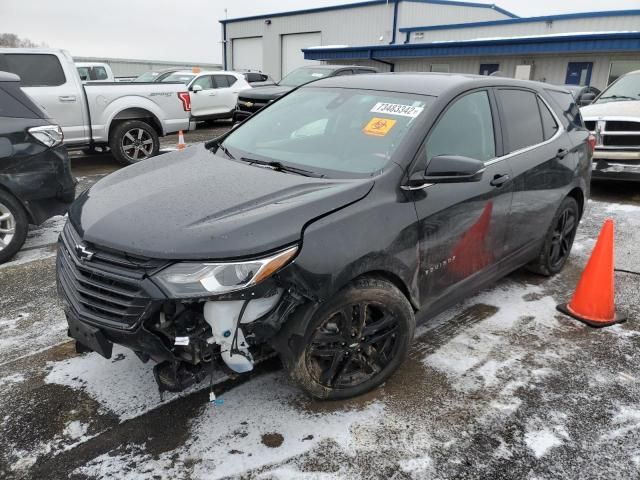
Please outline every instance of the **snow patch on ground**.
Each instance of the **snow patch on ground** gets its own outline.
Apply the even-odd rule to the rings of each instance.
[[[604,210],[609,213],[640,213],[640,206],[636,205],[628,204],[610,203],[606,205]]]
[[[153,363],[143,364],[133,352],[121,346],[114,345],[112,358],[108,360],[96,353],[90,353],[58,362],[49,362],[47,366],[51,369],[45,379],[45,383],[55,383],[84,391],[101,405],[103,411],[116,414],[121,421],[138,416],[162,404],[152,370]],[[199,388],[203,388],[203,384],[198,388],[194,387],[179,394],[165,393],[164,402],[168,402],[191,393]],[[218,382],[226,378],[222,373],[213,380]]]
[[[63,430],[63,435],[64,435],[73,440],[78,440],[85,436],[88,429],[88,425],[84,424],[77,420],[75,420],[68,423]]]
[[[219,397],[225,399],[222,406],[207,405],[203,407],[203,413],[191,424],[191,435],[185,446],[176,451],[160,455],[155,461],[146,456],[123,454],[118,456],[102,455],[76,472],[101,479],[110,478],[149,478],[154,474],[176,479],[185,478],[189,469],[188,479],[214,479],[239,475],[244,472],[283,462],[309,451],[324,441],[330,440],[338,445],[347,453],[352,452],[353,432],[358,425],[370,424],[383,415],[382,403],[374,402],[359,408],[337,408],[333,411],[320,413],[307,410],[298,403],[306,401],[304,395],[295,387],[290,385],[282,371],[261,377],[245,384]],[[298,473],[288,468],[280,471],[280,478],[301,478]],[[270,435],[280,437],[281,443],[271,443],[264,438]]]
[[[23,374],[17,373],[15,374],[9,375],[4,377],[0,377],[0,387],[1,387],[5,385],[12,384],[21,383],[25,381],[25,377]]]
[[[424,359],[424,363],[448,375],[453,381],[456,388],[463,391],[470,391],[497,385],[503,372],[515,370],[527,352],[523,349],[511,349],[503,352],[506,336],[521,322],[524,328],[536,331],[538,336],[550,335],[559,325],[554,316],[556,302],[552,297],[544,295],[542,287],[510,284],[480,294],[473,298],[473,302],[495,306],[500,309],[489,318],[465,330],[435,352]],[[526,301],[527,295],[541,296],[538,300]]]
[[[536,458],[542,458],[551,448],[562,445],[563,441],[561,435],[566,438],[566,431],[564,436],[562,431],[554,431],[548,428],[545,428],[541,430],[525,433],[524,439],[526,444],[533,452]]]
[[[0,265],[0,269],[11,267],[14,267],[28,263],[56,256],[56,252],[50,247],[43,247],[41,248],[36,248],[28,250],[22,250],[17,253],[15,257],[10,261]]]

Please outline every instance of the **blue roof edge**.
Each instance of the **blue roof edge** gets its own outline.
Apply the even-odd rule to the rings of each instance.
[[[565,20],[602,17],[627,16],[640,15],[640,9],[634,9],[630,10],[618,10],[608,11],[586,12],[552,15],[533,17],[520,17],[500,20],[438,25],[410,27],[401,27],[399,31],[405,33],[409,32],[439,30],[467,28],[525,23],[531,23],[544,21]]]
[[[432,56],[451,56],[488,54],[482,50],[493,47],[491,54],[500,54],[499,49],[513,46],[537,44],[536,53],[545,53],[544,48],[538,45],[552,45],[550,51],[558,51],[563,47],[570,51],[575,51],[575,42],[587,42],[585,48],[596,50],[608,49],[613,51],[623,47],[619,45],[615,46],[604,45],[608,41],[632,41],[624,49],[640,50],[640,32],[603,32],[601,33],[553,36],[554,35],[532,37],[470,40],[447,42],[360,46],[336,48],[324,48],[302,49],[305,59],[316,60],[345,59],[361,59],[374,58],[375,53],[380,53],[383,58],[394,58],[390,53],[394,51],[403,52],[402,57],[410,57],[406,53],[412,50],[433,51],[437,52]],[[427,52],[415,56],[430,56]],[[593,42],[602,42],[601,48]],[[453,49],[464,50],[463,52],[453,52]],[[553,47],[552,43],[561,46]],[[523,49],[518,53],[524,53]]]
[[[303,14],[346,9],[375,5],[408,1],[431,4],[443,5],[464,6],[480,8],[489,8],[515,19],[520,17],[513,13],[493,4],[489,4],[472,2],[453,0],[368,0],[368,1],[314,8],[258,15],[245,17],[241,17],[219,20],[219,23],[225,24],[234,22],[290,16]]]

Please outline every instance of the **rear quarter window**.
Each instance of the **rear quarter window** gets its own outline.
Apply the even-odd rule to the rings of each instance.
[[[47,54],[0,54],[0,70],[8,71],[21,77],[21,86],[26,87],[35,87],[58,86],[64,84],[66,80],[62,67],[58,59],[55,55]]]
[[[564,92],[555,90],[545,89],[546,94],[548,95],[551,101],[550,103],[556,112],[557,115],[565,125],[565,128],[569,129],[574,128],[585,128],[579,109],[575,102],[572,95],[568,92]]]
[[[39,115],[38,115],[19,100],[21,93],[16,85],[16,88],[0,86],[0,117],[11,118],[39,118]]]

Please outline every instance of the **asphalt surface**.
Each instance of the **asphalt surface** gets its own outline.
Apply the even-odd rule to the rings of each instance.
[[[422,319],[408,360],[384,386],[362,397],[346,402],[317,402],[309,399],[290,384],[275,358],[262,363],[249,377],[226,378],[221,372],[214,380],[214,391],[224,404],[210,405],[208,385],[160,400],[149,364],[143,364],[129,351],[117,347],[110,361],[93,354],[76,354],[66,335],[66,325],[55,289],[55,240],[66,219],[57,217],[31,230],[27,244],[13,261],[0,267],[0,479],[87,479],[324,478],[467,478],[471,479],[640,478],[640,275],[616,272],[616,299],[619,311],[629,317],[626,323],[596,331],[556,312],[555,305],[569,299],[605,218],[613,218],[616,224],[616,268],[630,272],[640,272],[640,185],[605,183],[595,185],[568,264],[561,274],[549,280],[520,270],[433,319]],[[108,154],[74,158],[73,165],[81,191],[119,167]],[[214,138],[230,126],[220,123],[185,135],[188,143]],[[166,147],[176,146],[176,136],[163,139]]]

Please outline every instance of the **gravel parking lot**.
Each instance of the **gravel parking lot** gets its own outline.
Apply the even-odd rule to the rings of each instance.
[[[178,394],[167,394],[161,402],[150,365],[141,363],[134,354],[117,346],[110,361],[93,353],[78,355],[66,335],[66,322],[55,290],[55,242],[66,218],[58,216],[31,231],[25,247],[11,263],[0,266],[0,478],[59,479],[151,478],[155,479],[252,478],[536,478],[639,478],[640,472],[640,278],[639,274],[640,188],[633,184],[595,183],[567,268],[555,278],[547,279],[520,271],[419,326],[409,359],[384,386],[358,399],[340,402],[311,401],[290,384],[275,359],[263,362],[250,377],[228,378],[221,373],[215,380],[215,392],[224,402],[221,406],[208,403],[208,384]],[[618,309],[628,315],[628,322],[600,330],[592,329],[556,312],[555,305],[569,299],[605,218],[611,217],[616,223],[616,268],[616,281]],[[93,157],[74,157],[73,166],[82,191],[118,167],[107,153]],[[221,122],[186,135],[187,144],[212,138],[229,128],[230,123]],[[164,147],[176,146],[176,135],[163,139]]]

